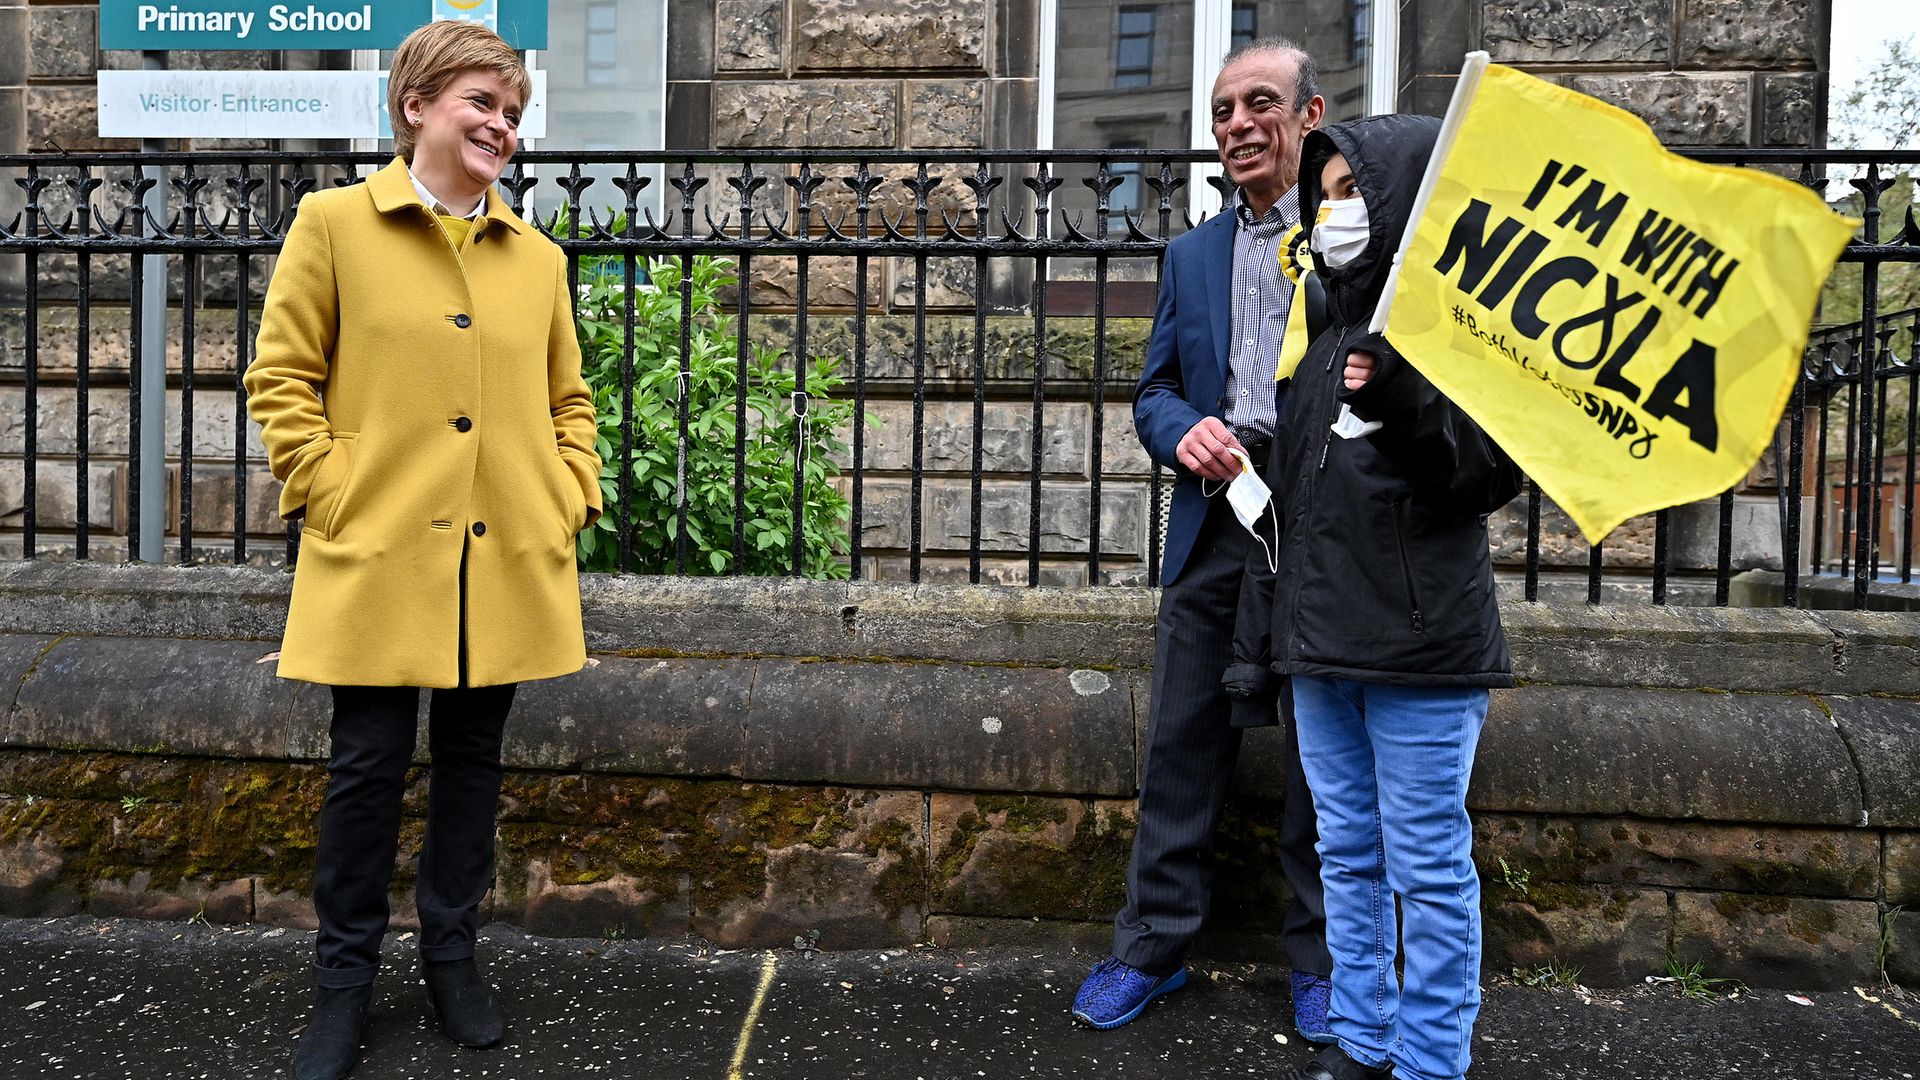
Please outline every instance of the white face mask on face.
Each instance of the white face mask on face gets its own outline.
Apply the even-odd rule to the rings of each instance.
[[[1367,210],[1363,198],[1356,196],[1351,198],[1323,202],[1319,208],[1312,244],[1318,262],[1333,270],[1338,270],[1350,263],[1364,251],[1370,238],[1370,228]]]

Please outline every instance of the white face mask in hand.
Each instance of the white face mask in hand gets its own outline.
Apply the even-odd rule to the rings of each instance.
[[[1229,448],[1229,452],[1241,463],[1241,471],[1225,488],[1227,499],[1237,518],[1246,530],[1261,543],[1267,554],[1270,569],[1277,574],[1277,555],[1278,549],[1277,516],[1273,523],[1273,545],[1268,547],[1267,540],[1258,529],[1258,523],[1272,501],[1271,491],[1261,479],[1247,455],[1239,448]],[[1210,497],[1221,489],[1206,492],[1203,480],[1203,494]]]
[[[1312,247],[1319,263],[1334,271],[1350,263],[1364,251],[1370,237],[1370,223],[1363,198],[1356,196],[1348,199],[1326,201],[1320,206],[1314,231]]]

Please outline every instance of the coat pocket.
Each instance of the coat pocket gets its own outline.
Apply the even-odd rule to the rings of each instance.
[[[1393,528],[1398,558],[1404,585],[1412,632],[1417,635],[1424,633],[1424,618],[1406,540],[1406,530],[1401,503],[1396,500],[1392,505]]]
[[[342,510],[353,473],[356,436],[351,433],[335,433],[326,457],[319,466],[309,492],[306,530],[324,539],[332,539],[343,520]]]
[[[584,524],[586,514],[585,499],[571,470],[562,456],[556,451],[553,455],[552,473],[556,479],[561,516],[564,525],[567,542],[571,544]]]

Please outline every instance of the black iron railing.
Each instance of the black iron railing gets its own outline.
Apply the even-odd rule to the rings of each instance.
[[[1913,582],[1916,418],[1912,408],[1920,382],[1920,307],[1878,315],[1870,338],[1859,322],[1819,328],[1810,336],[1805,387],[1809,425],[1801,439],[1811,439],[1812,467],[1807,470],[1807,489],[1818,511],[1812,523],[1810,571],[1854,577],[1856,566],[1865,566],[1874,577]],[[1873,428],[1877,450],[1861,456],[1860,428]],[[1859,554],[1864,540],[1869,554],[1864,565]]]
[[[1156,584],[1168,477],[1131,451],[1131,431],[1120,430],[1165,244],[1222,204],[1224,184],[1196,195],[1191,171],[1214,160],[1203,152],[1075,151],[926,154],[763,151],[727,153],[522,153],[502,186],[513,206],[564,247],[575,285],[617,280],[622,338],[610,458],[623,463],[649,448],[636,430],[637,296],[652,268],[672,267],[681,293],[675,386],[670,559],[641,562],[634,540],[650,523],[632,518],[633,469],[617,469],[613,567],[689,573],[716,549],[736,571],[758,540],[748,508],[749,452],[776,422],[794,424],[785,570],[804,571],[812,393],[804,360],[823,348],[843,351],[845,393],[858,419],[884,401],[907,428],[879,458],[866,421],[848,424],[836,484],[848,504],[837,562],[852,576]],[[0,471],[17,470],[19,556],[163,558],[152,508],[165,503],[178,561],[279,561],[281,551],[250,548],[267,494],[237,375],[248,361],[267,269],[305,192],[354,182],[384,157],[271,153],[113,154],[0,156],[0,284],[18,328],[1,335],[0,393],[18,393]],[[1859,278],[1859,315],[1818,334],[1762,491],[1778,509],[1772,559],[1794,604],[1803,572],[1851,575],[1859,604],[1879,574],[1911,580],[1914,417],[1889,399],[1915,391],[1914,312],[1880,313],[1880,266],[1920,262],[1920,227],[1880,220],[1891,169],[1920,164],[1920,154],[1727,150],[1698,157],[1783,170],[1830,196],[1852,191],[1868,224],[1839,271]],[[689,520],[696,262],[725,258],[738,279],[720,313],[734,333],[730,536],[696,536]],[[1733,575],[1769,559],[1736,549],[1735,491],[1712,512],[1684,511],[1692,555],[1675,558],[1677,509],[1654,515],[1645,557],[1587,548],[1585,594],[1593,602],[1640,590],[1657,602],[1729,602]],[[1524,545],[1505,556],[1530,600],[1578,580],[1580,566],[1548,551],[1554,520],[1537,489],[1509,512],[1524,518]],[[791,418],[753,414],[746,396],[763,348],[788,356]],[[929,444],[964,443],[965,468],[934,469]],[[217,523],[196,512],[196,488],[232,497]],[[1890,444],[1905,454],[1897,498],[1882,498]],[[1802,493],[1815,499],[1811,558],[1802,559]],[[822,301],[819,281],[851,265],[852,285]],[[177,446],[158,446],[154,423],[177,428]],[[890,263],[894,290],[875,289],[872,276]],[[297,558],[298,530],[287,527],[283,558]],[[929,536],[930,503],[951,527]],[[167,335],[153,333],[154,306],[166,307]],[[929,282],[956,266],[960,287]],[[959,421],[931,430],[930,408]],[[1897,521],[1897,540],[1882,542],[1884,520]],[[1699,534],[1717,523],[1710,557]],[[43,506],[43,488],[72,506]]]

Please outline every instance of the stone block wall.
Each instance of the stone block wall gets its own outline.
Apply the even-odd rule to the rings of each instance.
[[[1464,52],[1484,48],[1495,62],[1516,66],[1617,104],[1647,120],[1664,143],[1685,147],[1806,147],[1824,145],[1830,0],[1416,0],[1404,5],[1402,107],[1438,115],[1445,109]]]
[[[95,83],[96,71],[138,69],[143,63],[139,52],[98,50],[98,3],[81,0],[7,0],[0,11],[18,13],[0,16],[0,101],[18,91],[19,126],[8,124],[9,108],[0,105],[0,152],[14,153],[62,148],[69,150],[129,150],[138,148],[137,140],[99,138]],[[197,70],[246,70],[317,66],[322,53],[257,50],[176,51],[169,59],[173,67]],[[263,147],[267,144],[230,141],[201,141],[201,148],[248,146]],[[19,64],[17,79],[10,77],[8,63]]]
[[[669,149],[746,148],[958,149],[1032,145],[1038,31],[1037,6],[1030,0],[900,0],[886,4],[840,0],[694,0],[673,4],[669,16]]]
[[[1071,940],[1101,950],[1122,897],[1151,679],[1153,596],[1142,591],[591,578],[584,591],[591,667],[572,677],[524,686],[510,725],[491,916],[555,936],[701,935],[724,947],[780,947],[817,929],[824,947]],[[1487,925],[1485,972],[1573,964],[1590,985],[1625,985],[1662,970],[1669,956],[1760,987],[1830,988],[1920,977],[1920,923],[1896,910],[1920,900],[1920,626],[1913,615],[1504,605],[1520,689],[1496,692],[1470,791]],[[0,565],[0,914],[104,914],[311,926],[310,865],[323,778],[325,689],[278,681],[267,659],[283,627],[288,579],[259,570]],[[1220,871],[1206,955],[1278,960],[1286,889],[1275,858],[1280,763],[1276,728],[1250,732],[1215,858]],[[425,788],[416,771],[396,871],[394,911],[408,926]]]

